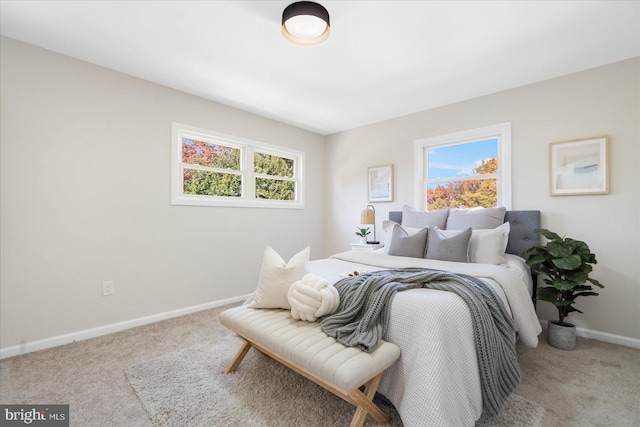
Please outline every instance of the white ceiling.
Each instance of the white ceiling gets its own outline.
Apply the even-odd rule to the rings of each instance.
[[[331,15],[331,36],[321,45],[302,47],[288,42],[280,33],[281,13],[290,1],[0,1],[0,30],[3,35],[306,129],[324,135],[599,66],[640,55],[640,1],[320,1]]]

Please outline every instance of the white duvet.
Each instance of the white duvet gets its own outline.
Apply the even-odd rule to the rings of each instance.
[[[398,345],[402,352],[399,361],[385,372],[379,389],[396,407],[405,426],[472,426],[482,413],[482,401],[476,353],[473,336],[471,318],[465,303],[455,293],[426,289],[413,289],[397,293],[393,301],[390,323],[385,339]],[[355,271],[364,272],[393,268],[419,267],[436,269],[471,275],[481,278],[494,287],[515,320],[520,341],[527,347],[536,347],[541,328],[532,304],[528,290],[520,275],[513,270],[496,265],[459,263],[392,256],[380,253],[361,251],[351,251],[335,255],[328,259],[311,261],[311,273],[323,277],[332,283],[340,279],[343,274]]]

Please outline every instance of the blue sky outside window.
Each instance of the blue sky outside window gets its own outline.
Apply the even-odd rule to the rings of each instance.
[[[494,138],[485,140],[431,148],[428,151],[428,168],[427,173],[429,181],[434,180],[476,175],[472,170],[479,166],[483,160],[485,160],[498,157],[498,138]]]

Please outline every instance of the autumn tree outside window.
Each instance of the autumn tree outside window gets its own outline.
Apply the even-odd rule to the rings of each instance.
[[[172,183],[172,204],[181,205],[265,207],[304,208],[303,177],[304,153],[290,149],[240,138],[190,126],[174,123],[172,127],[172,156],[173,160]]]
[[[414,144],[416,161],[416,187],[415,204],[421,209],[434,210],[452,207],[461,208],[503,206],[511,208],[510,122],[502,124],[417,140]]]

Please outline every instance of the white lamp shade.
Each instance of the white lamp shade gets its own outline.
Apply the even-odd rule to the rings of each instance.
[[[285,22],[286,30],[293,36],[297,38],[308,39],[312,39],[318,37],[323,34],[327,27],[327,24],[321,19],[317,17],[308,15],[300,15],[291,18]]]

